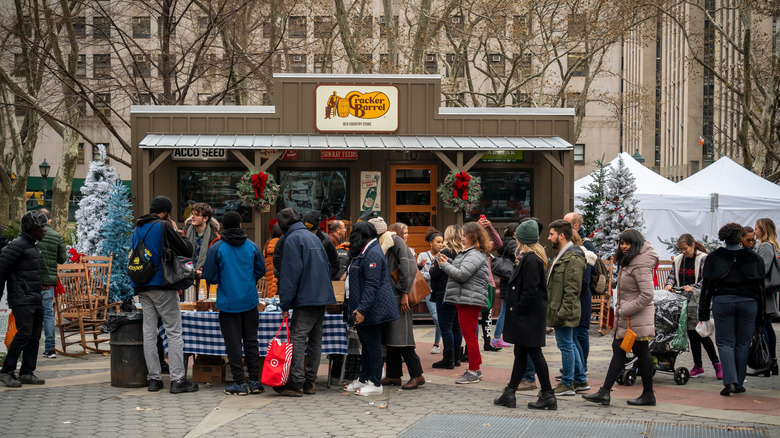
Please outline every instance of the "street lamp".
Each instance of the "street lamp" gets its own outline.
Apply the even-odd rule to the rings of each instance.
[[[639,152],[638,149],[632,156],[633,160],[634,159],[641,164],[642,164],[646,161],[645,160]]]
[[[45,160],[39,165],[39,172],[43,179],[43,201],[44,207],[46,206],[45,201],[46,194],[47,190],[47,181],[48,177],[51,167]]]

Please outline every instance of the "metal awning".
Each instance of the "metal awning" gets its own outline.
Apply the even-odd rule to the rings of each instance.
[[[531,137],[445,136],[345,135],[258,135],[246,134],[224,135],[172,134],[149,134],[138,144],[141,149],[208,148],[251,149],[315,149],[397,150],[462,151],[498,151],[521,150],[540,151],[571,150],[573,145],[559,137]]]

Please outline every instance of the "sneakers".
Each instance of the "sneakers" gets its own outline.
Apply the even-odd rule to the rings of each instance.
[[[229,395],[235,395],[244,396],[249,394],[249,388],[246,382],[237,383],[239,382],[234,382],[226,388],[225,388],[224,392]]]
[[[587,391],[591,389],[587,381],[587,380],[583,382],[574,382],[573,387],[576,393]]]
[[[433,345],[433,346],[430,352],[432,354],[440,354],[441,352],[440,346],[438,345]]]
[[[562,375],[557,375],[554,377],[556,381],[561,381],[562,379]]]
[[[301,387],[294,386],[293,384],[289,383],[280,387],[273,387],[274,391],[278,394],[291,397],[303,397],[303,392]]]
[[[457,384],[464,384],[479,383],[479,377],[477,373],[468,370],[462,374],[455,382]]]
[[[190,381],[186,380],[186,378],[182,378],[181,380],[177,381],[172,381],[170,385],[170,393],[175,394],[181,393],[194,392],[198,391],[199,387],[197,383],[194,383]]]
[[[307,395],[312,395],[316,394],[316,386],[314,381],[305,380],[303,387],[303,393]]]
[[[483,374],[481,370],[477,370],[476,373],[476,374],[480,381],[481,380],[483,379]]]
[[[518,386],[517,391],[534,391],[538,389],[535,383],[536,382],[525,381],[527,380],[522,380]]]
[[[562,383],[559,383],[554,389],[554,394],[557,396],[574,396],[576,393],[573,385],[566,385]]]
[[[49,350],[45,350],[42,354],[42,356],[48,358],[52,358],[52,359],[57,357],[56,352],[54,349],[47,349]]]
[[[17,378],[13,372],[9,373],[4,372],[0,372],[0,381],[6,386],[12,388],[17,388],[22,386],[21,382]]]
[[[689,374],[691,378],[699,377],[703,377],[705,376],[705,372],[702,367],[696,366],[696,365],[691,369]]]
[[[161,361],[161,374],[170,374],[170,369],[169,364],[163,361]]]
[[[148,381],[148,391],[151,392],[156,392],[162,389],[163,389],[163,384],[162,380],[150,379]]]
[[[248,387],[250,395],[251,394],[260,394],[264,392],[264,388],[260,381],[258,380],[249,380]]]
[[[363,381],[362,383],[359,379],[355,379],[350,383],[342,388],[346,391],[353,392],[367,385]]]
[[[23,384],[27,384],[40,385],[45,384],[45,380],[38,377],[32,373],[28,374],[22,375],[20,375],[18,381]]]
[[[498,338],[493,338],[491,341],[491,345],[498,348],[508,348],[512,345]]]
[[[362,387],[356,390],[356,394],[362,396],[381,395],[383,392],[383,386],[376,386],[372,384],[367,384]]]
[[[715,370],[717,380],[722,380],[723,378],[723,373],[722,368],[720,362],[713,364],[713,366]]]

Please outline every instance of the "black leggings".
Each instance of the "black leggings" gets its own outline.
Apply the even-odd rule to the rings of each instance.
[[[540,347],[532,348],[522,347],[515,344],[514,351],[514,361],[511,375],[508,387],[516,389],[521,381],[527,366],[527,360],[529,356],[536,370],[537,375],[540,382],[542,391],[551,390],[551,386],[548,366]]]
[[[481,311],[481,317],[480,324],[482,331],[483,339],[487,341],[491,339],[492,335],[492,328],[491,309]]]
[[[704,348],[712,364],[719,363],[719,361],[715,347],[711,337],[704,338],[700,336],[696,330],[687,330],[690,342],[692,356],[693,356],[694,365],[701,368],[702,366],[702,345]]]
[[[639,375],[641,376],[644,390],[643,392],[648,393],[653,391],[652,381],[653,371],[653,362],[650,353],[648,341],[635,341],[633,347],[633,352],[638,358]],[[613,353],[603,385],[603,389],[610,390],[614,384],[618,375],[625,368],[626,352],[619,347],[624,339],[615,339],[612,345]]]

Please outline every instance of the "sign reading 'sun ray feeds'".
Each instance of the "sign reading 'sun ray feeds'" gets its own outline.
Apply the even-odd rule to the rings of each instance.
[[[398,88],[393,85],[385,85],[363,84],[346,85],[320,84],[315,91],[315,126],[318,131],[323,132],[352,133],[356,132],[379,133],[395,133],[398,129],[399,121]]]

